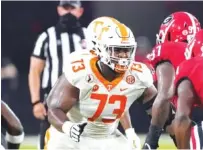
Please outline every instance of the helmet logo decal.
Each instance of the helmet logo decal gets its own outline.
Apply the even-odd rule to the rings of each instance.
[[[173,18],[171,15],[169,16],[164,20],[162,24],[166,24],[170,22]]]
[[[95,33],[98,25],[103,25],[105,23],[101,21],[95,21],[94,26],[95,24],[94,29],[94,31]]]
[[[100,40],[101,40],[102,35],[103,33],[108,31],[109,29],[109,27],[102,27],[100,33],[98,35],[97,39]],[[95,21],[94,32],[97,32],[98,25],[102,25],[101,26],[105,23],[101,21]]]
[[[173,23],[174,21],[173,19],[167,26],[165,30],[163,31],[164,30],[160,30],[158,37],[159,38],[160,34],[162,36],[161,39],[159,39],[160,43],[163,43],[164,42],[169,29]]]

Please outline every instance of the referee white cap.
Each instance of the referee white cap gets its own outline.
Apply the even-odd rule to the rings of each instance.
[[[81,7],[81,2],[78,0],[73,1],[71,0],[60,0],[59,5],[60,6],[68,6],[77,7]]]

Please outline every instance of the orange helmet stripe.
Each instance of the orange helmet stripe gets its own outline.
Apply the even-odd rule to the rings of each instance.
[[[124,41],[128,40],[127,36],[128,38],[128,33],[127,29],[125,25],[117,21],[116,19],[112,18],[111,19],[118,27],[121,35],[122,41]]]

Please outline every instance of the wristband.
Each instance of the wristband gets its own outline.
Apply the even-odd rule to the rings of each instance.
[[[32,103],[33,108],[36,104],[41,103],[41,101],[39,100],[35,101],[37,102]]]
[[[12,135],[7,132],[6,131],[6,136],[5,137],[6,141],[14,144],[19,144],[23,142],[24,138],[24,132],[23,132],[19,135]]]

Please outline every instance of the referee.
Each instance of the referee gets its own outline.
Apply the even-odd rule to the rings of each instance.
[[[83,9],[80,1],[61,0],[57,6],[57,10],[59,17],[59,21],[56,25],[49,28],[41,34],[39,36],[36,42],[30,61],[29,81],[29,85],[31,96],[31,100],[33,107],[33,113],[36,119],[42,120],[40,126],[40,149],[44,149],[45,143],[45,136],[46,130],[50,127],[47,117],[47,107],[45,101],[46,97],[57,80],[64,70],[66,64],[67,58],[70,53],[74,51],[78,51],[82,50],[86,48],[85,41],[85,28],[81,27],[79,19],[83,13]]]

